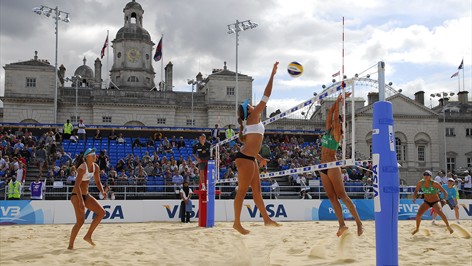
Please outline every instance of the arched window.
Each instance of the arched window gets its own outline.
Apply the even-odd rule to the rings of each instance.
[[[399,138],[395,138],[396,147],[397,157],[397,161],[405,161],[406,159],[406,144],[402,143],[402,142]]]

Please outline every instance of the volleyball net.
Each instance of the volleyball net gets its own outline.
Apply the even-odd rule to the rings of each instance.
[[[266,128],[266,138],[262,146],[262,153],[266,149],[283,151],[286,147],[292,147],[292,151],[306,155],[303,159],[284,167],[280,171],[265,173],[261,173],[260,178],[264,179],[295,174],[312,173],[316,171],[338,167],[346,167],[350,166],[361,165],[363,162],[356,162],[354,158],[355,150],[355,134],[354,105],[355,93],[354,89],[355,83],[355,78],[335,83],[318,94],[313,97],[282,112],[278,110],[274,112],[266,119],[262,122]],[[325,127],[326,118],[329,110],[341,93],[344,97],[346,92],[350,92],[351,96],[346,99],[346,104],[343,104],[340,113],[343,126],[343,138],[341,142],[341,149],[338,156],[341,160],[324,163],[320,163],[320,139]],[[227,149],[228,144],[237,142],[238,134],[230,138],[226,139],[217,143],[213,146],[215,158],[220,158],[221,152]],[[236,182],[238,178],[228,178],[222,179],[220,176],[220,171],[217,171],[217,183]],[[276,141],[272,143],[273,147],[269,147],[267,141],[271,130],[276,130],[280,134],[272,136]],[[297,135],[309,137],[309,141],[305,141],[301,143],[297,140]],[[220,160],[215,160],[215,164],[216,169],[220,169]]]

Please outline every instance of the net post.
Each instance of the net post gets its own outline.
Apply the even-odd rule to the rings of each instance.
[[[379,62],[379,91],[380,101],[373,104],[372,134],[373,138],[372,147],[374,202],[376,233],[376,265],[398,265],[398,217],[399,195],[399,187],[398,166],[395,147],[394,122],[393,118],[392,103],[385,101],[385,95],[382,91],[382,86],[384,89],[384,62]]]

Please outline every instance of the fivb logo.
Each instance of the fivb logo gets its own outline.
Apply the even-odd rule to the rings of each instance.
[[[21,207],[17,206],[0,206],[0,210],[2,215],[2,219],[4,217],[16,217],[20,215],[21,211]]]
[[[172,219],[177,215],[175,214],[179,214],[178,216],[180,219],[180,213],[179,211],[180,205],[173,205],[171,208],[171,205],[163,205],[163,206],[166,210],[169,218]],[[195,206],[196,205],[192,205],[192,210],[190,213],[190,218],[198,218],[199,213],[198,212],[194,212],[193,209]]]
[[[278,204],[277,207],[273,204],[269,204],[265,207],[269,217],[278,217],[282,216],[283,217],[287,217],[287,214],[285,209],[283,205],[282,204]],[[258,211],[257,205],[256,207],[255,205],[253,209],[250,204],[245,204],[245,207],[246,205],[248,211],[251,218],[255,218]],[[261,215],[259,211],[259,217],[262,217],[262,213]]]

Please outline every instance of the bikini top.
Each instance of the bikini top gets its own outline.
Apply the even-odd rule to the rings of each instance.
[[[324,135],[323,136],[321,140],[321,146],[326,148],[328,149],[335,150],[336,152],[337,148],[338,150],[339,144],[334,138],[330,132],[329,131]]]
[[[82,181],[88,181],[92,178],[93,178],[95,170],[95,162],[93,165],[93,171],[91,172],[89,172],[87,165],[87,163],[85,163],[86,170],[83,176]]]
[[[433,186],[434,182],[435,181],[430,180],[430,185],[427,189],[424,185],[425,184],[425,180],[423,179],[420,181],[422,182],[421,189],[422,190],[424,194],[437,194],[439,190],[440,189],[438,189]]]
[[[264,135],[265,129],[265,128],[262,122],[257,123],[259,124],[247,125],[246,126],[243,131],[243,135],[248,135],[246,134],[254,133]]]

